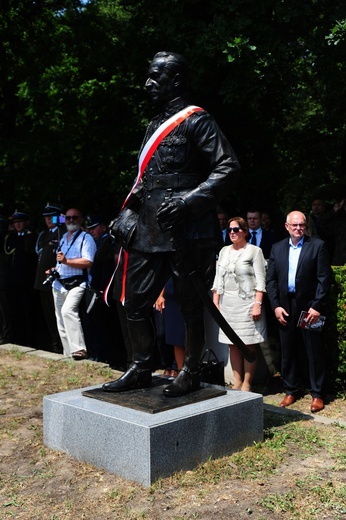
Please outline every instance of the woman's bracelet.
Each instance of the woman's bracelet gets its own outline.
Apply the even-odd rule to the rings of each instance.
[[[256,300],[255,303],[260,304],[258,305],[262,306],[262,302]]]

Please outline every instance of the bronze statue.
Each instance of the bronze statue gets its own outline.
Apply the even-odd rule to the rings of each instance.
[[[177,378],[163,390],[165,396],[170,397],[182,396],[199,388],[199,363],[204,350],[204,335],[203,302],[193,284],[182,260],[183,256],[190,258],[207,292],[210,288],[214,278],[216,253],[219,245],[220,235],[216,206],[234,186],[239,174],[239,163],[232,148],[212,117],[199,107],[190,107],[184,98],[188,84],[188,68],[186,60],[179,54],[168,52],[158,52],[150,65],[145,86],[151,98],[161,111],[149,124],[143,142],[139,161],[143,168],[143,175],[139,175],[133,189],[113,226],[113,232],[128,251],[125,306],[133,352],[133,362],[126,372],[117,380],[103,385],[103,391],[118,392],[138,388],[151,387],[151,359],[155,336],[151,316],[152,307],[169,276],[173,277],[175,293],[186,323],[186,345],[184,365]],[[162,125],[172,120],[173,127],[163,134]],[[150,147],[152,137],[157,136],[156,142]],[[175,120],[177,112],[181,116],[179,120]]]

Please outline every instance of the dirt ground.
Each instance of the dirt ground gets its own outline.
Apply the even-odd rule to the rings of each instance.
[[[51,361],[35,355],[1,351],[0,361],[0,519],[12,518],[30,520],[115,519],[120,518],[157,520],[162,518],[173,519],[263,519],[320,518],[333,520],[346,517],[346,401],[341,397],[328,399],[325,410],[318,415],[318,420],[313,420],[309,412],[310,397],[306,396],[295,404],[294,409],[309,415],[287,414],[277,408],[284,394],[274,391],[265,396],[265,439],[263,443],[217,461],[209,461],[192,471],[178,473],[169,478],[162,479],[149,488],[145,488],[99,469],[77,461],[67,454],[54,451],[44,446],[42,436],[42,399],[45,395],[98,384],[115,378],[117,373],[99,364],[86,362]]]

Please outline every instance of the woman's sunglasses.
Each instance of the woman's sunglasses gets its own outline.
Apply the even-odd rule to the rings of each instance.
[[[239,227],[230,227],[229,229],[228,227],[228,232],[232,232],[237,233],[242,229]]]

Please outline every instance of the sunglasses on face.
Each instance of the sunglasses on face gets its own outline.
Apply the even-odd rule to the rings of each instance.
[[[79,219],[79,216],[73,215],[71,216],[67,216],[66,215],[65,220],[73,220],[75,221]]]
[[[228,227],[228,232],[230,233],[232,232],[237,233],[242,229],[239,227],[230,227],[229,229]]]

